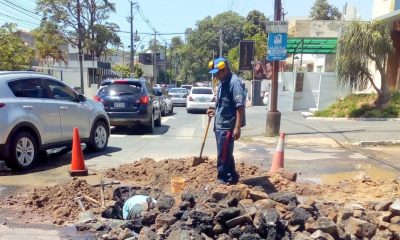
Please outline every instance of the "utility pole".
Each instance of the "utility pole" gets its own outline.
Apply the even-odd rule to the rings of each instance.
[[[266,135],[270,137],[279,135],[280,128],[281,114],[277,109],[278,87],[278,79],[279,65],[279,61],[274,61],[273,64],[273,74],[271,88],[272,86],[271,95],[271,106],[270,111],[267,112],[266,133]],[[274,19],[275,21],[279,21],[281,20],[282,12],[282,7],[281,0],[275,0],[274,11]]]
[[[130,36],[130,75],[133,76],[134,70],[134,46],[133,41],[134,43],[133,34],[133,10],[134,4],[132,0],[130,2],[131,6],[130,13],[131,13],[130,20],[130,25],[131,29]]]
[[[156,70],[157,64],[156,47],[156,31],[154,34],[153,52],[153,82],[154,80],[153,84],[157,84],[157,68]]]
[[[80,0],[77,0],[77,13],[78,31],[78,54],[80,69],[80,77],[81,89],[81,93],[84,94],[84,84],[83,65],[83,57],[82,34],[83,30],[82,32],[81,13],[81,7]]]
[[[222,57],[222,46],[223,42],[222,37],[222,29],[220,29],[219,32],[219,57]]]

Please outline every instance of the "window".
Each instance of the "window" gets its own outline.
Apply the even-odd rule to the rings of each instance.
[[[99,94],[102,95],[112,96],[127,95],[136,94],[141,92],[141,87],[140,83],[127,83],[125,84],[113,84],[106,86],[103,87],[99,89]]]
[[[26,79],[21,79],[7,83],[13,93],[16,97],[37,98],[48,98],[51,96],[43,87],[41,83],[41,79],[31,78],[24,78]]]
[[[48,80],[44,80],[46,81],[51,92],[55,100],[60,100],[67,101],[76,102],[77,100],[76,96],[73,90],[69,87],[63,84],[56,81]]]
[[[213,93],[212,89],[208,88],[193,88],[192,90],[192,94],[213,94]]]

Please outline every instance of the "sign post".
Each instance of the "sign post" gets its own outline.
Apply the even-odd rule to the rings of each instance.
[[[279,135],[280,128],[281,114],[277,109],[278,93],[278,83],[279,61],[286,59],[287,52],[286,48],[287,44],[288,21],[281,21],[281,0],[275,0],[275,12],[274,21],[266,23],[266,30],[268,33],[268,45],[267,60],[273,61],[273,71],[270,107],[268,108],[271,109],[267,112],[266,131],[266,136],[271,137]]]

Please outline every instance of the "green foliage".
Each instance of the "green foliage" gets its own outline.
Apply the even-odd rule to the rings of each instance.
[[[112,67],[112,71],[113,70],[121,74],[123,78],[127,78],[130,77],[130,70],[129,66],[125,65],[115,65]]]
[[[376,94],[356,94],[350,95],[343,99],[333,104],[325,110],[318,111],[314,113],[315,116],[324,117],[339,117],[362,118],[395,118],[400,117],[400,93],[397,92],[393,94],[391,101],[384,106],[376,106],[372,103],[376,97]]]
[[[371,84],[375,89],[378,95],[375,103],[378,105],[384,105],[390,98],[390,93],[386,81],[386,75],[385,71],[386,67],[386,61],[388,54],[393,51],[393,45],[388,27],[383,23],[379,21],[367,22],[369,23],[354,22],[350,25],[347,28],[339,40],[339,54],[337,58],[338,68],[338,77],[342,86],[348,86],[356,90],[364,90]],[[382,77],[381,89],[374,84],[373,74],[369,68],[369,62],[371,61],[375,62],[376,66]]]
[[[310,13],[310,17],[314,20],[340,20],[342,16],[342,15],[338,9],[338,8],[328,3],[328,0],[316,0],[312,8]]]
[[[171,46],[169,50],[170,68],[171,76],[185,83],[192,83],[196,81],[203,81],[211,78],[209,73],[208,62],[219,55],[219,46],[220,30],[222,30],[223,41],[222,48],[222,55],[226,57],[231,64],[230,66],[233,71],[237,73],[239,62],[239,42],[244,39],[249,40],[255,40],[255,58],[260,59],[264,59],[266,55],[266,35],[265,31],[266,17],[260,11],[252,10],[245,18],[236,13],[230,11],[219,14],[213,18],[209,16],[197,22],[196,28],[185,30],[186,35],[185,42],[179,37],[175,37],[171,42]],[[246,73],[245,75],[249,80],[251,73]]]
[[[90,0],[80,1],[81,19],[79,24],[78,19],[78,8],[77,1],[57,0],[37,0],[37,11],[50,19],[53,23],[58,25],[60,32],[65,39],[80,50],[86,49],[94,55],[98,57],[106,50],[104,46],[118,42],[119,37],[115,34],[115,30],[119,27],[115,24],[107,23],[103,24],[103,22],[109,18],[109,14],[115,11],[115,4],[107,0]],[[78,35],[83,35],[81,40]]]
[[[31,62],[34,56],[34,50],[25,44],[18,36],[18,32],[15,31],[16,25],[14,24],[4,24],[0,29],[0,70],[4,71],[5,70],[15,71],[18,70],[26,70],[30,68]]]
[[[135,78],[139,78],[143,76],[143,70],[138,66],[140,65],[136,64],[134,66],[134,76]]]
[[[92,26],[91,30],[93,33],[94,39],[89,38],[85,39],[85,45],[88,49],[94,53],[97,58],[99,58],[103,55],[104,57],[104,52],[109,49],[108,46],[115,46],[113,47],[119,46],[122,44],[121,40],[117,33],[119,29],[118,25],[114,24],[107,23],[106,25],[96,24]]]
[[[45,65],[52,66],[56,62],[62,62],[66,63],[67,59],[66,58],[66,54],[61,48],[65,42],[62,36],[59,31],[58,26],[53,23],[47,21],[43,21],[40,26],[40,27],[33,30],[32,34],[35,40],[36,57],[40,60],[41,65]]]

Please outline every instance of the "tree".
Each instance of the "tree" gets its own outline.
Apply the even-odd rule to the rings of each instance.
[[[105,25],[97,24],[92,27],[92,31],[95,37],[94,41],[91,39],[87,39],[88,43],[86,44],[93,54],[98,58],[105,57],[103,53],[107,50],[109,45],[113,46],[117,46],[121,45],[121,40],[117,33],[119,29],[119,27],[115,24],[111,24]]]
[[[253,10],[251,11],[250,11],[246,18],[246,22],[243,28],[244,34],[246,38],[249,37],[253,36],[257,34],[265,34],[266,28],[266,23],[267,19],[264,14],[260,12],[257,10]]]
[[[106,51],[108,44],[115,46],[121,43],[119,36],[115,33],[119,31],[119,27],[116,23],[103,22],[109,18],[110,13],[114,13],[116,11],[114,2],[113,4],[108,0],[83,0],[82,5],[82,9],[84,10],[83,19],[87,24],[87,28],[85,36],[85,46],[92,56],[101,57],[103,52]]]
[[[0,70],[7,70],[11,71],[22,70],[26,70],[30,68],[31,62],[33,59],[34,54],[34,50],[25,44],[18,36],[18,32],[15,30],[16,26],[15,24],[4,24],[0,29]]]
[[[342,16],[342,15],[338,9],[338,8],[328,3],[328,0],[316,0],[311,10],[310,14],[310,18],[314,20],[340,20]]]
[[[115,65],[112,67],[112,71],[113,70],[121,74],[123,78],[127,78],[130,77],[130,70],[129,66],[125,65],[121,65],[117,64],[119,65]]]
[[[180,56],[182,57],[180,67],[180,71],[178,78],[183,80],[183,82],[188,83],[200,80],[204,80],[208,78],[208,63],[213,57],[218,55],[219,51],[219,40],[220,36],[219,31],[222,30],[222,54],[225,55],[233,48],[238,45],[241,39],[243,39],[243,33],[242,29],[245,22],[245,18],[234,12],[224,12],[212,18],[209,16],[202,20],[197,22],[195,29],[187,29],[186,33],[186,43],[184,47],[180,48]]]
[[[135,64],[134,69],[134,76],[135,78],[139,78],[143,76],[143,71],[138,64]]]
[[[339,54],[337,58],[338,68],[338,76],[341,84],[345,86],[347,85],[356,90],[365,90],[370,83],[377,93],[377,98],[375,102],[375,106],[381,106],[387,103],[390,99],[390,93],[385,72],[387,63],[388,54],[394,51],[393,42],[392,42],[388,27],[380,21],[367,22],[369,23],[354,22],[347,28],[339,40]],[[369,68],[370,61],[374,62],[381,76],[381,86],[379,88],[374,81],[373,74]]]
[[[62,62],[67,63],[66,54],[62,49],[62,46],[66,43],[59,31],[58,26],[53,23],[47,21],[43,21],[40,26],[40,27],[32,31],[32,34],[35,40],[36,57],[39,59],[41,66],[53,66],[55,62]]]
[[[78,48],[80,71],[81,88],[84,89],[83,74],[83,52],[85,48],[94,53],[93,42],[97,41],[95,28],[96,24],[100,24],[109,17],[109,13],[116,10],[115,9],[114,5],[107,0],[95,1],[97,0],[78,0],[74,1],[68,0],[37,0],[37,10],[45,16],[48,16],[50,20],[59,26],[60,32],[66,40],[74,46]]]

